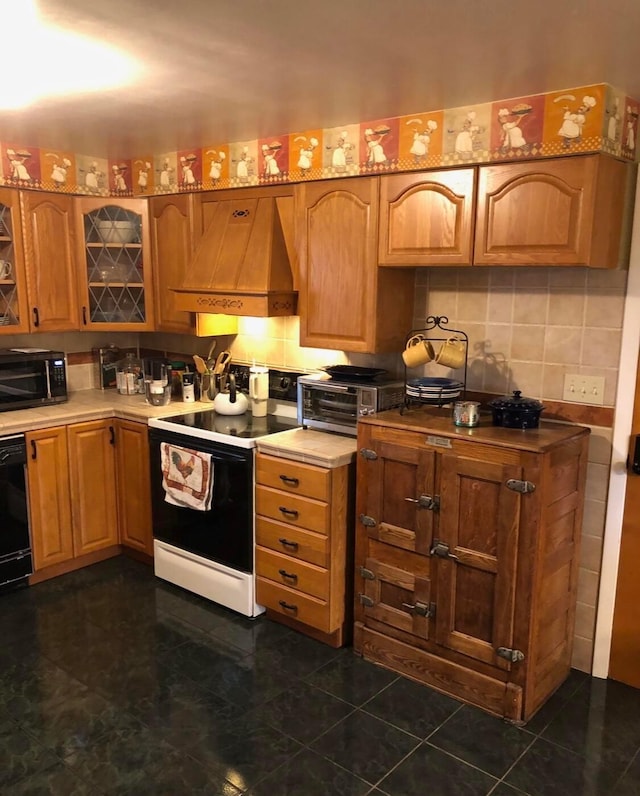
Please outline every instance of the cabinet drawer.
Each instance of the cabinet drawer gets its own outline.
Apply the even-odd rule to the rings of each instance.
[[[330,515],[329,507],[327,503],[285,493],[259,484],[256,488],[256,514],[272,518],[299,527],[326,534],[328,532]]]
[[[256,547],[256,571],[257,575],[296,590],[327,601],[329,597],[329,574],[326,569],[283,555],[261,547]]]
[[[328,537],[258,516],[256,520],[256,543],[261,546],[322,567],[328,566],[329,556],[329,542]]]
[[[330,627],[330,620],[329,607],[326,602],[301,593],[258,576],[256,586],[256,599],[259,604],[278,613],[325,632],[331,632],[336,629]]]
[[[326,469],[264,454],[256,454],[256,483],[282,490],[286,492],[325,501],[330,501],[330,471]]]

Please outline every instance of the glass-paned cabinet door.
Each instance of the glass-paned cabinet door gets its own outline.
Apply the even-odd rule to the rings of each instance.
[[[18,191],[14,195],[3,190],[0,194],[0,333],[14,333],[28,330],[26,287],[24,278],[22,246],[19,223],[20,214],[18,200]]]
[[[87,306],[83,307],[83,321],[87,326],[107,324],[135,328],[151,328],[151,323],[149,303],[151,294],[145,261],[149,249],[144,245],[143,224],[143,214],[120,204],[104,204],[83,214],[86,270],[86,294]]]

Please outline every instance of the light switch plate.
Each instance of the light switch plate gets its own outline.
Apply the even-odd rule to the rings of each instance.
[[[605,378],[598,376],[587,376],[566,374],[564,378],[564,383],[563,400],[568,402],[599,405],[604,405],[604,400]]]

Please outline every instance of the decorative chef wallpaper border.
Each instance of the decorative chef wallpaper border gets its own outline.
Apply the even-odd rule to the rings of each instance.
[[[231,143],[213,142],[204,146],[156,155],[147,153],[128,159],[113,159],[58,150],[37,148],[16,141],[0,142],[0,184],[22,188],[99,196],[141,196],[262,185],[473,164],[603,151],[635,162],[640,102],[604,83],[572,89],[481,104],[285,134],[271,135],[256,140]]]

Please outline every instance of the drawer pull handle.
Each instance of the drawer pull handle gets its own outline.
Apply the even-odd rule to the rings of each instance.
[[[299,485],[299,479],[294,477],[290,477],[283,474],[282,473],[279,477],[281,481],[286,484],[291,486],[298,487]]]
[[[284,610],[292,611],[291,612],[297,613],[298,607],[297,609],[297,605],[287,603],[286,601],[280,599],[279,604]]]
[[[279,541],[283,546],[288,547],[296,551],[298,550],[299,545],[297,542],[293,542],[288,540],[284,538],[279,538]]]
[[[285,570],[283,569],[279,569],[279,573],[282,577],[282,578],[290,580],[294,583],[297,583],[298,579],[298,578],[297,574],[293,573],[289,573]]]
[[[280,506],[279,509],[282,513],[289,517],[296,519],[298,518],[299,512],[296,510],[292,510],[282,506]]]

